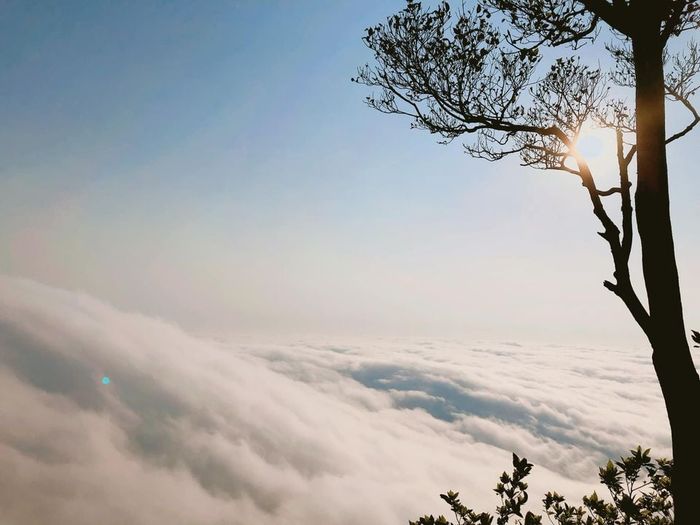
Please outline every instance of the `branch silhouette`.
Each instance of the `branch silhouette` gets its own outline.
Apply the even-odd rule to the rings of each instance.
[[[692,101],[698,90],[696,78],[700,70],[700,51],[691,40],[683,51],[672,55],[666,46],[671,39],[700,27],[700,8],[697,0],[657,0],[651,3],[621,0],[476,0],[469,9],[464,3],[454,12],[447,1],[427,10],[417,0],[408,0],[405,8],[381,23],[367,29],[363,41],[374,56],[374,63],[360,68],[354,81],[376,90],[366,97],[367,106],[383,113],[410,117],[411,127],[437,135],[443,144],[465,136],[464,149],[470,156],[494,162],[515,155],[524,167],[568,173],[580,178],[613,259],[612,278],[602,281],[605,288],[618,296],[648,339],[652,349],[652,360],[663,394],[672,431],[675,465],[673,492],[677,525],[694,524],[694,475],[700,471],[692,409],[700,402],[700,381],[691,355],[684,321],[670,216],[667,146],[691,134],[700,120]],[[616,139],[615,158],[618,182],[609,188],[598,188],[591,165],[576,147],[584,126],[592,124],[610,130]],[[602,33],[613,38],[605,47],[615,64],[610,72],[585,64],[570,51],[597,41]],[[688,125],[670,135],[666,134],[666,102],[681,104],[690,114]],[[636,225],[642,258],[643,300],[630,279],[630,261]],[[617,223],[606,207],[617,200],[620,212]],[[631,90],[634,102],[632,108],[618,93]],[[632,164],[636,169],[633,196]]]

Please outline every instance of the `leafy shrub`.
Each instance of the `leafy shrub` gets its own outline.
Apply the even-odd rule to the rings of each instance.
[[[672,501],[670,489],[671,485],[672,461],[661,458],[652,461],[648,450],[638,447],[627,457],[621,457],[619,462],[610,461],[599,470],[600,481],[608,490],[612,499],[608,502],[598,496],[596,492],[582,498],[582,506],[570,505],[558,492],[548,492],[543,499],[544,514],[552,525],[673,525]],[[439,496],[450,506],[455,521],[451,522],[444,516],[424,516],[415,521],[410,521],[409,525],[493,525],[495,516],[496,525],[542,525],[543,516],[530,511],[524,512],[523,507],[528,500],[527,483],[523,481],[531,472],[533,465],[513,453],[513,470],[511,474],[503,472],[494,490],[501,498],[494,515],[484,512],[478,513],[462,504],[458,493],[450,491]]]

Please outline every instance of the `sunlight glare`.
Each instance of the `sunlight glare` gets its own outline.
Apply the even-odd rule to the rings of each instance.
[[[583,158],[590,160],[599,157],[605,152],[607,143],[610,139],[606,135],[605,130],[589,127],[581,130],[576,142],[576,148]]]

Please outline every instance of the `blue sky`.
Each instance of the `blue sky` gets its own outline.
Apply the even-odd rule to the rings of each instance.
[[[513,160],[492,164],[467,158],[457,143],[440,147],[430,136],[408,130],[408,122],[373,113],[361,103],[366,91],[350,82],[356,67],[371,59],[360,40],[363,29],[403,6],[401,1],[250,1],[233,2],[6,2],[0,12],[0,228],[0,271],[69,289],[81,290],[124,308],[169,319],[189,329],[214,334],[242,333],[477,336],[512,339],[641,342],[639,332],[617,301],[599,284],[610,275],[611,264],[582,188],[571,176],[520,169]],[[698,137],[670,147],[676,240],[689,325],[700,325],[700,234],[697,230],[699,180],[692,169]],[[683,115],[670,111],[669,128],[681,127]]]

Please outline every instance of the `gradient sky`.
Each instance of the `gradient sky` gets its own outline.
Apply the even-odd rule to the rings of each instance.
[[[466,157],[457,143],[445,148],[428,135],[409,130],[407,121],[374,113],[363,105],[364,89],[349,82],[357,67],[371,59],[360,40],[363,30],[403,6],[400,0],[241,1],[221,2],[3,2],[0,17],[0,272],[88,293],[123,308],[171,320],[188,329],[211,334],[313,334],[469,336],[547,341],[642,342],[641,335],[619,302],[600,285],[611,273],[611,261],[583,190],[573,176],[520,169],[514,160],[491,164]],[[700,327],[700,264],[698,135],[670,147],[673,215],[688,327]],[[670,111],[669,129],[683,126],[685,115]]]

